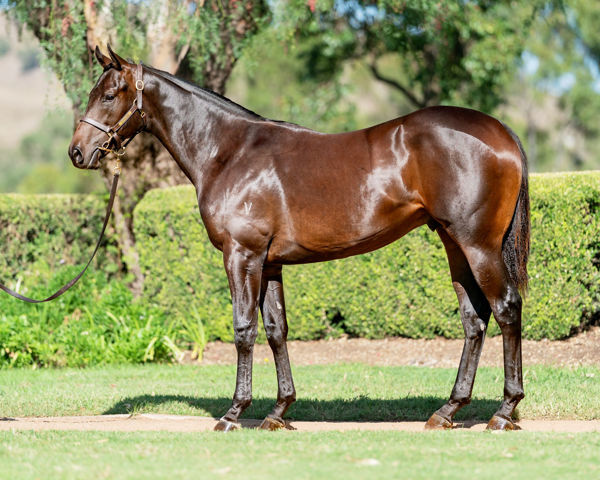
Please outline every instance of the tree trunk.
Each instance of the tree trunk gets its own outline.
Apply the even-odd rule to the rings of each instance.
[[[140,267],[138,254],[135,248],[135,236],[133,228],[134,209],[146,192],[152,189],[185,184],[189,181],[161,144],[151,136],[141,134],[128,146],[126,155],[122,159],[122,170],[120,192],[114,206],[115,222],[124,263],[129,273],[133,274],[133,280],[130,286],[136,296],[143,292],[143,273]],[[178,50],[179,35],[169,20],[175,13],[177,2],[170,0],[156,0],[153,14],[147,28],[147,43],[149,47],[148,63],[156,68],[175,74],[182,73],[184,78],[191,81],[192,71],[189,67],[190,44],[184,45]],[[213,55],[205,64],[202,74],[204,86],[220,94],[224,93],[226,82],[230,75],[236,60],[234,52],[232,34],[242,38],[258,27],[252,17],[254,11],[251,2],[247,2],[247,8],[235,10],[241,13],[239,18],[232,17],[221,33],[222,51],[219,57]],[[110,15],[110,0],[104,0],[99,11],[96,2],[86,0],[85,14],[88,25],[88,45],[92,50],[98,45],[102,50],[115,34],[111,30],[114,23]],[[106,183],[110,184],[113,173],[106,162],[101,170]],[[218,8],[235,8],[235,2],[228,2]],[[214,5],[205,5],[201,1],[195,8],[210,8]]]
[[[153,0],[149,6],[144,2],[128,2],[124,0],[83,0],[82,4],[75,0],[53,0],[49,2],[29,2],[25,0],[14,0],[13,11],[15,18],[29,27],[41,43],[50,62],[66,89],[71,90],[79,79],[95,76],[93,69],[94,55],[90,53],[97,45],[105,52],[107,42],[118,48],[120,31],[117,26],[125,21],[127,34],[145,35],[148,55],[147,62],[155,67],[192,81],[196,78],[202,78],[202,85],[222,95],[239,53],[241,42],[259,28],[258,18],[264,18],[268,9],[266,1],[234,0],[224,2],[220,0]],[[143,276],[135,246],[135,237],[133,229],[133,214],[135,207],[147,191],[151,189],[187,183],[187,179],[160,143],[149,135],[139,135],[128,148],[126,156],[122,160],[122,172],[119,195],[114,206],[114,217],[125,267],[134,277],[131,287],[134,293],[139,295],[143,288]],[[81,98],[85,93],[78,93],[72,97],[75,121],[82,117]],[[107,164],[100,170],[107,184],[112,180],[112,173]],[[204,23],[205,19],[221,26],[215,35]],[[140,24],[139,16],[128,25],[130,12],[143,14],[144,18]],[[86,25],[85,34],[80,27],[82,20]],[[88,48],[83,50],[81,42],[85,42]],[[193,69],[191,58],[195,54]]]

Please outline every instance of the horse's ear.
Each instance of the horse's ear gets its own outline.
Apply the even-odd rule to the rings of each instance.
[[[103,68],[105,70],[106,70],[112,66],[111,63],[111,59],[102,54],[102,53],[97,45],[94,51],[95,56],[98,62]]]
[[[127,64],[126,60],[123,59],[114,52],[111,47],[110,44],[107,44],[107,48],[111,59],[112,61],[112,65],[115,69],[120,70],[121,70],[122,66],[123,63]]]

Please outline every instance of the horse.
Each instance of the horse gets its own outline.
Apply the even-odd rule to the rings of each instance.
[[[456,380],[448,401],[429,417],[425,429],[448,429],[454,427],[453,418],[459,409],[470,403],[475,376],[491,312],[499,324],[503,340],[504,370],[504,399],[486,427],[495,430],[520,429],[512,417],[517,404],[524,397],[521,352],[521,321],[522,297],[526,291],[530,230],[527,158],[518,136],[502,122],[476,110],[447,106],[430,107],[363,130],[326,135],[295,124],[264,118],[224,97],[149,66],[124,60],[108,46],[109,57],[96,48],[95,56],[104,70],[91,91],[84,119],[76,126],[68,153],[75,168],[97,169],[107,153],[119,150],[139,132],[149,132],[163,144],[196,189],[199,211],[211,243],[222,252],[232,300],[234,337],[237,356],[237,379],[231,407],[214,427],[220,432],[240,429],[239,416],[251,404],[253,349],[257,333],[259,309],[275,363],[278,383],[277,403],[259,427],[271,431],[287,427],[283,417],[296,396],[286,343],[288,335],[282,266],[339,259],[384,247],[416,228],[425,225],[438,233],[447,254],[453,287],[457,296],[465,337]]]

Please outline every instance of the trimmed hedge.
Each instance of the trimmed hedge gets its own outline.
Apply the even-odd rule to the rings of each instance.
[[[385,248],[369,254],[331,262],[283,268],[291,339],[312,339],[345,334],[370,338],[393,336],[428,338],[438,335],[453,338],[463,336],[456,298],[452,287],[444,249],[437,235],[426,228],[421,228]],[[532,251],[529,265],[530,287],[524,310],[524,336],[533,339],[556,339],[563,338],[597,320],[600,312],[600,216],[600,172],[531,175]],[[231,303],[221,255],[209,242],[198,212],[194,189],[189,186],[150,191],[135,211],[135,231],[145,282],[144,296],[147,300],[158,304],[168,315],[178,317],[193,315],[202,321],[210,339],[232,340]],[[494,323],[489,333],[499,333]]]
[[[71,265],[86,264],[98,238],[104,215],[106,202],[102,197],[93,195],[37,195],[5,194],[0,196],[0,244],[2,248],[0,259],[0,281],[14,286],[18,281],[21,285],[20,293],[42,295],[49,292],[43,285]],[[95,269],[100,269],[108,275],[118,272],[120,268],[119,252],[113,230],[109,226],[104,240],[104,244],[94,262]],[[41,291],[32,292],[29,288],[41,287]]]
[[[72,290],[51,303],[32,305],[21,302],[3,293],[0,296],[0,368],[26,366],[80,366],[113,363],[140,363],[152,361],[170,361],[178,352],[174,342],[185,343],[188,336],[179,326],[170,323],[162,311],[135,300],[124,282],[113,275],[120,271],[119,254],[113,231],[109,227],[103,247],[95,259],[95,264]],[[0,195],[0,240],[2,248],[0,281],[34,298],[42,298],[54,292],[77,274],[88,260],[97,239],[104,215],[105,201],[101,197],[77,195],[10,195]]]

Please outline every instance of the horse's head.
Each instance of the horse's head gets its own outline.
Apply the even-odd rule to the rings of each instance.
[[[100,165],[100,161],[109,151],[118,151],[144,127],[144,114],[141,109],[141,92],[143,88],[143,82],[141,76],[141,66],[131,64],[117,55],[108,47],[110,57],[104,56],[97,46],[94,53],[104,71],[90,93],[86,112],[75,130],[68,152],[74,166],[87,169],[97,169]]]

